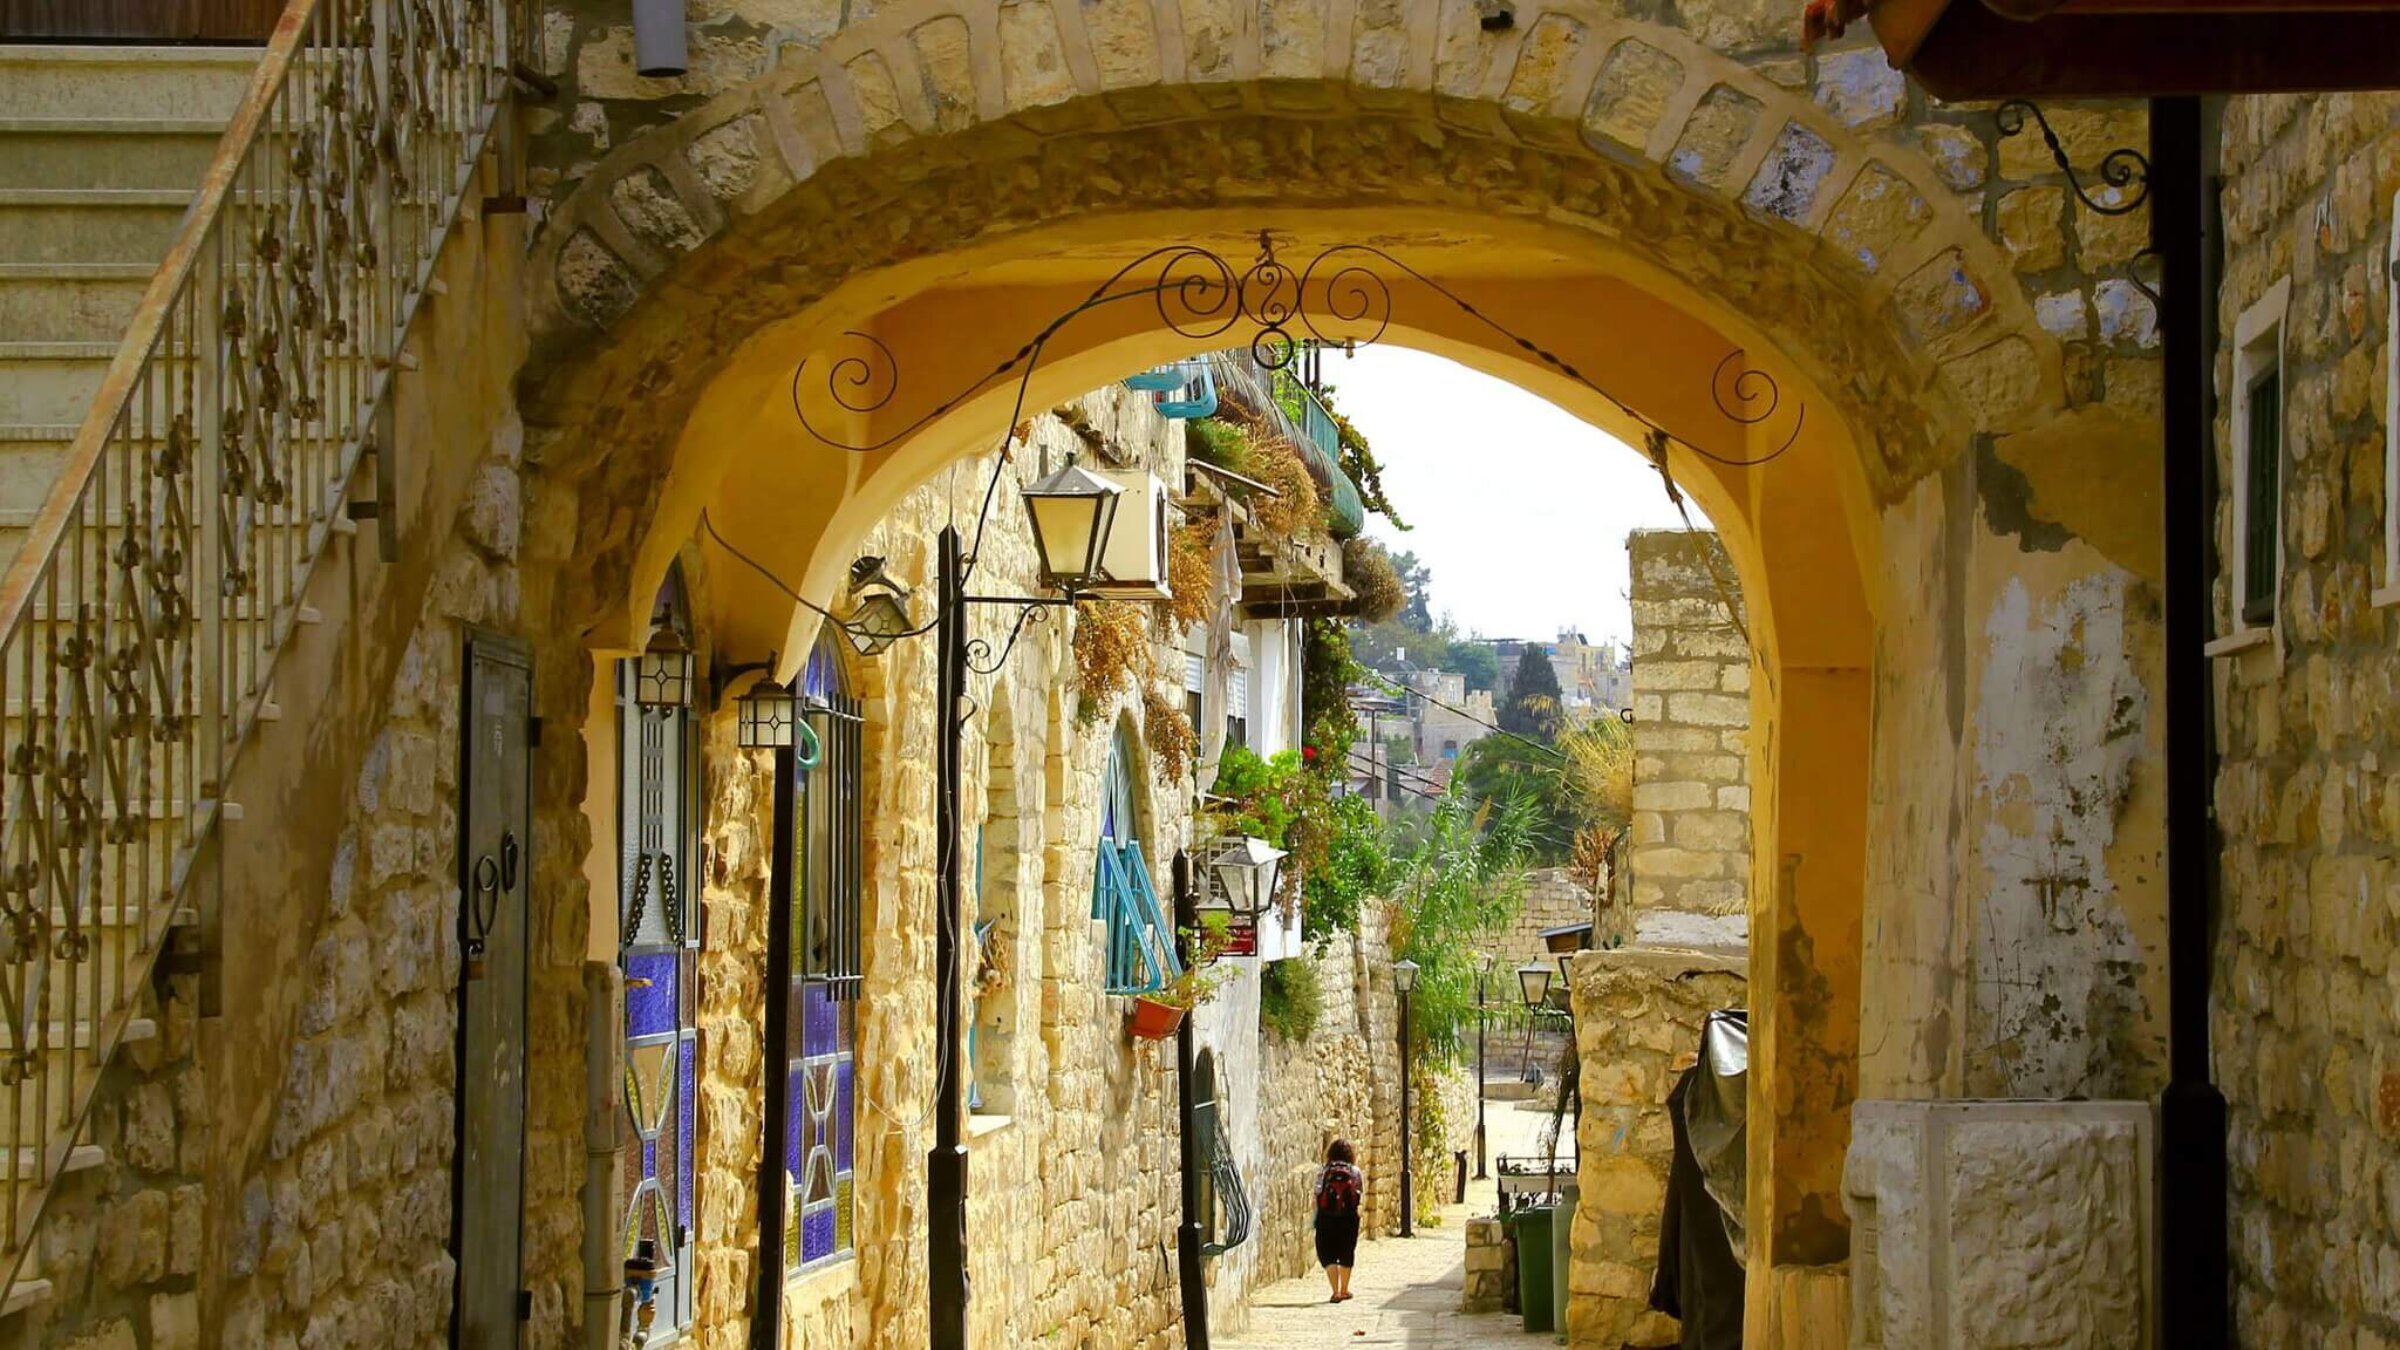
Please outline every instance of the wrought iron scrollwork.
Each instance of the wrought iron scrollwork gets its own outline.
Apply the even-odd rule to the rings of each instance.
[[[2105,153],[2098,168],[2099,181],[2115,192],[2117,200],[2104,203],[2089,192],[2040,106],[2026,99],[2012,99],[2002,103],[1994,112],[1994,124],[2002,137],[2011,137],[2023,132],[2028,115],[2038,127],[2051,157],[2080,202],[2095,213],[2111,216],[2127,215],[2143,206],[2149,194],[2150,161],[2138,151],[2124,146]]]
[[[968,668],[976,674],[987,675],[995,673],[1006,660],[1028,628],[1047,623],[1050,605],[1040,602],[1026,602],[1011,626],[1008,636],[995,654],[989,639],[971,638],[965,643],[964,652]]]
[[[901,387],[898,358],[884,342],[861,330],[846,331],[841,352],[801,360],[789,386],[793,410],[804,429],[825,444],[858,453],[874,453],[897,445],[1004,378],[1016,375],[1018,396],[1007,425],[1015,427],[1022,417],[1030,379],[1050,340],[1077,317],[1105,306],[1148,297],[1165,327],[1200,347],[1226,337],[1247,322],[1251,355],[1270,371],[1294,362],[1304,341],[1348,347],[1377,343],[1393,322],[1394,294],[1389,276],[1403,276],[1517,349],[1606,401],[1645,429],[1672,436],[1665,428],[1601,386],[1547,347],[1483,311],[1472,302],[1380,247],[1355,243],[1331,244],[1297,270],[1278,255],[1274,234],[1261,230],[1257,259],[1242,270],[1214,251],[1190,243],[1151,250],[1123,266],[996,365],[906,424],[879,436],[857,439],[828,430],[810,412],[864,416],[888,407]],[[1781,387],[1768,371],[1745,364],[1738,347],[1718,364],[1712,376],[1711,397],[1721,414],[1744,428],[1764,424],[1785,406]],[[1797,404],[1789,433],[1773,449],[1755,457],[1724,456],[1676,435],[1674,441],[1701,458],[1732,467],[1760,467],[1793,448],[1805,423],[1805,404]],[[2114,184],[2124,170],[2113,155],[2102,172]]]

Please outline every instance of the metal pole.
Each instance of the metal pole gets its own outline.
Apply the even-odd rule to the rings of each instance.
[[[960,535],[950,526],[938,536],[937,714],[942,722],[937,751],[936,848],[936,1066],[935,1141],[927,1164],[930,1343],[932,1350],[968,1350],[967,1324],[966,1209],[968,1155],[960,1138],[961,1068],[958,1049],[960,952],[958,928],[962,896],[959,815],[962,719],[966,680],[964,595]]]
[[[1210,1344],[1206,1278],[1203,1262],[1200,1170],[1204,1163],[1198,1156],[1194,1076],[1195,1056],[1193,1018],[1187,1013],[1178,1027],[1176,1038],[1182,1219],[1177,1238],[1179,1284],[1187,1350],[1207,1350]],[[1188,935],[1197,927],[1196,892],[1189,853],[1178,851],[1173,869],[1175,927],[1181,956],[1187,963],[1194,958]]]
[[[1477,978],[1476,1000],[1477,1042],[1477,1118],[1475,1134],[1476,1154],[1475,1179],[1487,1178],[1486,1075],[1486,973],[1479,972]]]
[[[1413,1147],[1411,1122],[1410,1048],[1409,1037],[1410,994],[1404,991],[1399,995],[1401,1170],[1400,1193],[1401,1212],[1400,1237],[1413,1237]]]
[[[2164,648],[2170,1080],[2161,1103],[2161,1229],[2163,1345],[2218,1350],[2229,1345],[2227,1107],[2211,1077],[2208,1003],[2211,978],[2211,894],[2215,832],[2211,817],[2211,673],[2204,647],[2209,630],[2214,494],[2210,394],[2214,355],[2208,315],[2215,297],[2212,255],[2216,226],[2212,123],[2195,97],[2153,99],[2150,108],[2153,246],[2161,261],[2160,309],[2164,352],[2163,440]]]

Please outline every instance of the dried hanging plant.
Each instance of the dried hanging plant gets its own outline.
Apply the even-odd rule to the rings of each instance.
[[[1344,580],[1356,597],[1352,615],[1371,624],[1382,623],[1396,616],[1407,602],[1406,589],[1383,547],[1363,535],[1345,541],[1343,549]]]
[[[1169,544],[1169,576],[1171,617],[1177,632],[1207,621],[1212,608],[1213,586],[1209,555],[1214,536],[1213,519],[1198,516],[1171,533]]]
[[[1159,772],[1170,783],[1181,783],[1187,779],[1200,750],[1199,738],[1185,711],[1154,685],[1146,684],[1142,692],[1145,737]]]
[[[1276,490],[1277,497],[1253,499],[1250,506],[1263,527],[1275,535],[1289,536],[1321,525],[1323,514],[1316,484],[1296,448],[1278,435],[1253,435],[1251,442],[1254,469],[1258,479]]]
[[[1144,606],[1114,600],[1085,600],[1076,605],[1076,622],[1072,640],[1079,704],[1077,718],[1088,726],[1118,694],[1132,692],[1149,681],[1154,662],[1150,623]]]

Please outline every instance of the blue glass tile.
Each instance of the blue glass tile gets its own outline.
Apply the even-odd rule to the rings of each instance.
[[[853,1169],[854,1062],[845,1056],[836,1066],[836,1100],[833,1125],[835,1136],[834,1150],[837,1170],[846,1173]]]
[[[694,1136],[696,1132],[696,1043],[687,1040],[683,1044],[683,1053],[678,1056],[678,1115],[676,1145],[677,1165],[678,1222],[687,1228],[693,1224]]]
[[[837,1008],[824,985],[810,985],[805,988],[802,995],[803,1024],[802,1039],[802,1053],[808,1055],[828,1054],[834,1049],[837,1036]]]
[[[787,1067],[787,1102],[783,1156],[785,1169],[796,1186],[801,1174],[810,1119],[805,1105],[805,1070],[795,1062]]]
[[[626,985],[625,996],[628,1036],[641,1036],[667,1033],[675,1029],[679,973],[677,969],[678,955],[672,951],[630,955],[626,961]]]
[[[837,1218],[835,1208],[829,1205],[812,1213],[804,1214],[801,1223],[802,1234],[801,1253],[803,1261],[814,1261],[833,1254],[836,1250]]]

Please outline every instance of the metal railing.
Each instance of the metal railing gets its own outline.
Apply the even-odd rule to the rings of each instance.
[[[298,620],[311,567],[347,521],[349,481],[365,456],[388,449],[388,395],[407,329],[496,124],[521,32],[507,0],[291,0],[43,503],[0,583],[0,1087],[14,1123],[0,1232],[0,1291],[14,1287],[115,1048],[141,1025],[141,994],[173,926],[205,900],[192,886],[234,756],[267,703],[276,654]]]

